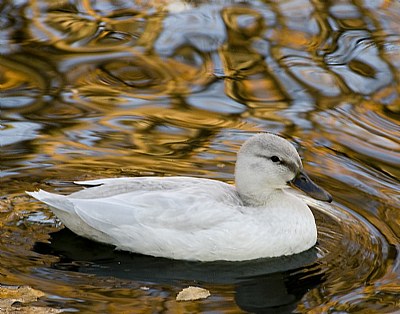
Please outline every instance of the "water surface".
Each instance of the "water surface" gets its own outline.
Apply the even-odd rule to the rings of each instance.
[[[400,310],[400,181],[400,3],[396,1],[233,1],[3,1],[0,5],[0,181],[0,284],[15,285],[25,284],[45,293],[34,305],[71,311],[111,313],[241,312],[302,313],[384,313]],[[77,189],[70,181],[106,177],[155,175],[160,176],[184,175],[210,178],[232,183],[236,151],[247,137],[262,131],[276,132],[296,145],[311,176],[334,196],[332,207],[316,202],[313,210],[318,223],[319,241],[315,248],[292,259],[264,260],[245,263],[200,263],[171,261],[115,251],[109,247],[78,238],[63,228],[47,207],[24,195],[24,191],[40,188],[65,194]],[[175,295],[189,284],[209,289],[211,297],[203,301],[183,303],[175,302]]]

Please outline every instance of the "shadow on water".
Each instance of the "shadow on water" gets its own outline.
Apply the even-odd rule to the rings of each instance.
[[[218,261],[214,262],[204,262],[173,260],[114,250],[113,246],[94,242],[76,235],[66,228],[51,234],[51,239],[49,243],[35,242],[34,251],[41,254],[59,256],[59,261],[52,264],[52,268],[59,270],[91,274],[103,277],[111,277],[140,282],[144,284],[160,284],[175,285],[179,282],[184,282],[190,285],[205,285],[209,284],[218,285],[230,285],[234,291],[236,304],[243,310],[255,313],[291,313],[307,291],[323,283],[323,275],[317,261],[317,250],[313,248],[303,253],[291,256],[239,262]]]

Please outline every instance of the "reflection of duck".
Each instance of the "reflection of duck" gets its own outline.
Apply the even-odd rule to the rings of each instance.
[[[161,286],[169,285],[178,286],[196,283],[209,289],[212,295],[214,291],[214,285],[219,286],[223,285],[235,291],[235,302],[243,310],[254,313],[291,313],[305,293],[321,283],[321,270],[317,263],[317,250],[313,248],[299,254],[281,257],[237,262],[222,261],[204,262],[174,260],[124,252],[114,250],[113,246],[98,244],[76,235],[66,228],[51,234],[51,241],[47,243],[36,242],[34,249],[36,253],[59,256],[60,260],[52,265],[54,269],[92,274],[101,277],[114,278],[138,282],[142,285]],[[109,285],[114,285],[112,279]]]
[[[78,182],[78,184],[97,186],[65,196],[53,194],[43,191],[28,193],[34,197],[51,206],[54,212],[67,227],[79,235],[101,242],[112,244],[119,249],[168,258],[206,261],[219,260],[244,260],[293,254],[307,250],[315,244],[317,235],[314,217],[306,204],[300,199],[286,191],[290,182],[317,198],[330,202],[331,196],[316,185],[304,174],[300,158],[294,147],[287,140],[272,134],[257,134],[244,143],[238,154],[235,173],[236,179],[236,187],[216,180],[183,177],[157,178],[151,177],[106,179]]]

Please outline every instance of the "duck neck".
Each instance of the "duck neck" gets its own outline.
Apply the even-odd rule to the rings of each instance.
[[[282,189],[280,188],[265,188],[254,190],[242,189],[238,188],[238,192],[240,197],[245,205],[250,206],[261,206],[265,205],[270,201],[272,197],[282,193]]]

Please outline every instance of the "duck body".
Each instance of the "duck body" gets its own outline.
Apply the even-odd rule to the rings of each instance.
[[[317,241],[317,230],[312,212],[304,202],[289,192],[286,182],[293,179],[296,174],[287,174],[286,167],[291,173],[301,165],[299,157],[295,162],[288,161],[281,168],[286,172],[278,174],[284,178],[270,184],[272,180],[246,176],[238,182],[238,178],[246,172],[250,175],[256,175],[264,170],[270,170],[269,175],[277,176],[267,162],[250,148],[251,158],[246,157],[248,148],[243,145],[244,152],[239,154],[236,166],[236,186],[215,180],[186,177],[147,177],[104,179],[76,182],[86,186],[94,186],[71,194],[67,196],[49,193],[42,190],[28,194],[49,205],[58,218],[71,230],[81,236],[97,241],[114,245],[118,249],[155,256],[176,259],[207,261],[223,260],[238,261],[295,254],[311,248]],[[287,158],[281,154],[281,159]]]

